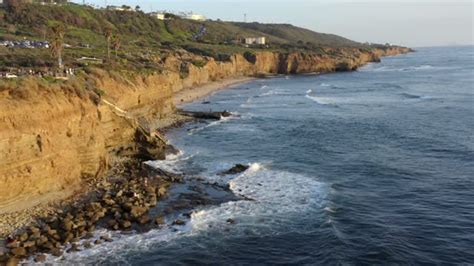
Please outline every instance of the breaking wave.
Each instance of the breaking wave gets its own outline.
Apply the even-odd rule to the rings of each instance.
[[[434,69],[435,68],[431,65],[420,65],[418,66],[413,66],[402,68],[397,68],[384,66],[376,67],[367,67],[363,68],[363,71],[382,72],[401,71],[399,72],[410,71],[422,71]]]
[[[233,119],[238,119],[239,117],[238,115],[232,114],[231,116],[227,117],[221,117],[221,119],[219,120],[208,123],[203,126],[200,126],[189,130],[188,133],[189,135],[193,135],[194,134],[210,127],[211,127],[225,123]]]
[[[300,218],[313,215],[315,210],[322,211],[326,202],[328,187],[315,178],[283,171],[273,170],[260,163],[251,163],[245,172],[229,180],[228,185],[233,192],[245,198],[244,200],[227,202],[217,206],[198,209],[191,214],[190,221],[184,226],[170,226],[140,234],[133,232],[123,233],[110,231],[103,229],[97,231],[92,239],[87,241],[93,241],[103,235],[107,235],[114,240],[82,251],[71,253],[66,253],[61,257],[57,258],[52,256],[47,256],[47,263],[85,264],[94,262],[94,264],[107,263],[128,264],[127,254],[131,252],[145,252],[160,243],[172,243],[175,239],[190,236],[200,235],[209,231],[225,232],[231,225],[235,234],[243,234],[249,230],[258,235],[272,235],[285,233],[281,226],[294,222],[296,216]],[[229,225],[230,218],[236,224]],[[153,161],[153,165],[163,166]],[[181,160],[187,158],[182,156]],[[176,163],[175,159],[172,163]]]
[[[268,168],[262,164],[258,163],[252,163],[249,168],[244,173],[229,181],[229,187],[235,194],[243,196],[249,199],[221,204],[219,207],[201,210],[192,214],[191,219],[192,232],[210,229],[216,230],[224,229],[229,226],[227,223],[228,219],[235,220],[237,231],[251,230],[257,231],[259,235],[266,234],[274,234],[281,233],[280,227],[284,224],[292,223],[296,214],[299,217],[306,215],[315,209],[322,209],[326,201],[327,191],[327,186],[314,178],[298,174],[274,170]]]
[[[306,91],[306,93],[305,97],[309,99],[318,104],[323,105],[330,105],[334,104],[334,103],[333,99],[326,97],[322,97],[316,96],[312,89],[310,89]]]

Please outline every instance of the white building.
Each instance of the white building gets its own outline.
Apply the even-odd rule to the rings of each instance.
[[[207,18],[203,15],[191,13],[190,14],[186,14],[183,18],[192,20],[201,21],[205,21]]]
[[[119,11],[126,12],[135,12],[137,11],[129,6],[125,6],[125,5],[123,6],[107,6],[107,10]]]
[[[251,37],[249,38],[245,38],[245,44],[250,45],[265,45],[266,43],[266,37]]]
[[[158,19],[159,20],[165,20],[166,18],[166,14],[163,12],[154,12],[150,13],[150,15],[151,16]]]

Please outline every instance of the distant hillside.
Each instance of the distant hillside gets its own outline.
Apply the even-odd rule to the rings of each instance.
[[[241,23],[217,21],[205,21],[201,22],[184,19],[174,16],[169,20],[159,20],[141,12],[133,12],[98,9],[75,4],[68,4],[60,6],[31,4],[27,4],[11,9],[0,8],[0,40],[45,40],[49,38],[52,26],[58,24],[66,25],[65,43],[72,45],[65,54],[65,62],[74,63],[76,58],[85,57],[104,58],[107,43],[103,33],[109,29],[122,41],[118,55],[124,64],[140,67],[146,67],[153,62],[150,58],[159,57],[163,52],[184,49],[194,53],[213,57],[219,60],[225,60],[230,54],[262,49],[271,50],[298,51],[311,51],[317,53],[324,53],[323,47],[347,47],[368,48],[364,45],[336,35],[319,33],[286,24]],[[30,51],[25,50],[12,52],[11,50],[0,47],[0,66],[50,66],[55,63],[46,49]],[[237,40],[247,37],[258,37],[267,36],[269,47],[246,47],[236,44]]]
[[[277,42],[298,43],[312,43],[316,45],[336,47],[343,46],[362,46],[362,44],[353,41],[337,35],[331,34],[320,33],[288,24],[272,24],[250,23],[235,23],[233,24],[244,30],[251,30],[262,33],[269,36],[270,40]]]

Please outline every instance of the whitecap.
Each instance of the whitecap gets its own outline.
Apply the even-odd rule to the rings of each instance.
[[[275,90],[270,90],[270,91],[260,94],[259,97],[265,96],[269,96],[278,94],[279,93]]]
[[[240,231],[251,230],[259,234],[274,234],[283,233],[279,228],[297,220],[295,216],[301,218],[317,209],[322,209],[326,202],[328,187],[323,183],[319,182],[316,178],[284,171],[272,170],[259,163],[253,163],[244,173],[230,180],[229,187],[236,194],[251,200],[246,200],[224,203],[217,207],[194,212],[191,217],[192,232],[207,231],[210,227],[216,230],[228,228],[227,220],[231,219],[237,221],[232,230]]]
[[[325,207],[324,210],[327,212],[331,213],[335,213],[336,211],[333,209],[329,207]]]
[[[331,98],[323,97],[312,96],[308,94],[305,97],[319,104],[324,105],[329,105],[334,104],[334,102]]]
[[[113,240],[112,242],[106,242],[78,252],[66,253],[59,257],[55,257],[51,255],[47,255],[46,264],[63,265],[86,265],[91,263],[95,264],[110,263],[111,260],[119,264],[127,264],[127,254],[131,251],[142,252],[147,250],[159,242],[168,242],[181,236],[189,231],[190,227],[183,226],[178,229],[170,227],[161,229],[156,229],[145,233],[139,234],[132,232],[123,235],[121,232],[114,232],[103,229],[96,231],[93,238],[86,241],[93,241],[103,235],[109,235]],[[25,263],[31,264],[35,264],[32,258]]]
[[[176,153],[172,153],[166,154],[165,159],[168,160],[175,160],[179,158],[184,154],[183,151],[178,149],[178,152]]]
[[[311,215],[314,211],[323,209],[327,198],[328,186],[313,177],[282,171],[269,169],[266,164],[257,162],[249,164],[249,168],[243,173],[228,181],[229,187],[235,194],[242,195],[246,200],[226,202],[218,206],[205,207],[195,210],[191,215],[190,221],[184,226],[170,226],[159,229],[155,229],[145,233],[128,232],[124,234],[103,229],[96,231],[94,237],[88,241],[93,241],[103,235],[109,235],[114,242],[107,242],[79,252],[66,253],[61,257],[48,256],[46,262],[56,264],[87,264],[92,263],[97,264],[113,262],[119,264],[128,264],[127,254],[143,252],[151,249],[158,243],[172,242],[178,238],[213,232],[225,233],[231,228],[235,234],[250,233],[260,235],[272,235],[285,233],[282,227]],[[235,224],[230,225],[228,219],[234,220]],[[171,218],[167,218],[167,225],[171,222]],[[32,260],[27,262],[33,264]]]
[[[185,153],[180,150],[180,151],[177,155],[171,156],[166,156],[166,160],[162,160],[148,161],[144,163],[154,168],[158,169],[158,168],[171,173],[178,174],[182,174],[180,167],[181,163],[182,163],[189,160],[199,153],[185,155]]]
[[[195,128],[189,130],[188,135],[192,135],[203,130],[208,128],[211,127],[222,124],[234,119],[238,119],[241,117],[237,115],[236,116],[233,112],[232,115],[227,117],[223,117],[221,116],[220,120],[218,120],[208,123],[203,126]]]

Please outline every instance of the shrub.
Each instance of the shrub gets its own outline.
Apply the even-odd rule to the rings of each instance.
[[[254,64],[256,63],[257,59],[256,55],[252,53],[247,51],[243,55],[246,60],[251,63]]]

